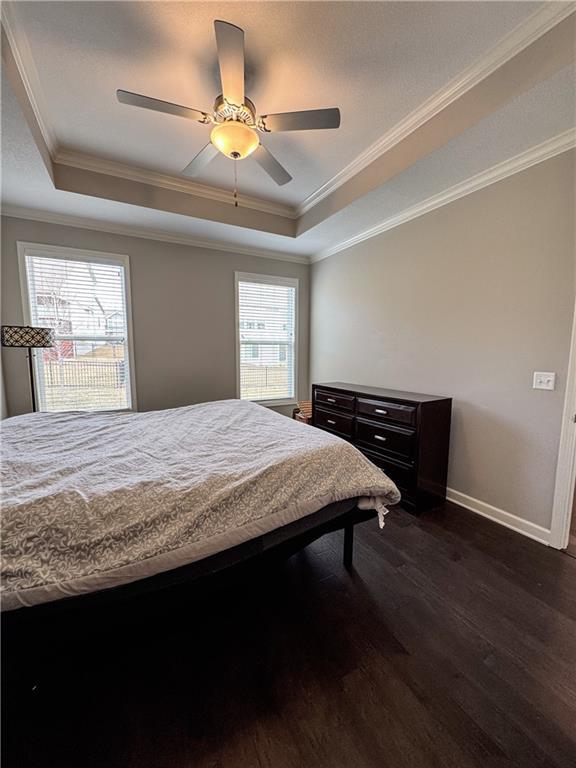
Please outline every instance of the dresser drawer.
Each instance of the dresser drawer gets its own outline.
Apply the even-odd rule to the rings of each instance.
[[[416,423],[416,406],[404,405],[383,401],[361,398],[357,398],[357,409],[358,413],[371,418],[384,419],[394,421],[403,424],[414,426]]]
[[[397,486],[404,491],[408,491],[412,489],[414,485],[415,470],[413,466],[403,464],[382,456],[371,451],[363,449],[363,453],[371,462],[384,471],[386,475],[390,477]]]
[[[356,437],[357,441],[375,450],[394,453],[410,459],[412,458],[414,451],[415,436],[413,431],[389,425],[380,424],[357,417],[357,430]]]
[[[337,393],[316,389],[314,394],[315,402],[332,408],[336,407],[343,410],[352,411],[354,410],[355,400],[355,396]]]
[[[316,407],[314,414],[314,425],[323,429],[326,429],[341,435],[348,437],[352,437],[353,420],[352,416],[326,411]]]

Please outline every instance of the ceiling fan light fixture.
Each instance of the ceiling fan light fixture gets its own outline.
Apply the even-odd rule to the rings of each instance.
[[[218,124],[213,128],[210,138],[212,143],[221,153],[230,158],[237,159],[243,159],[247,157],[255,151],[259,144],[259,138],[254,129],[239,121],[233,120]]]

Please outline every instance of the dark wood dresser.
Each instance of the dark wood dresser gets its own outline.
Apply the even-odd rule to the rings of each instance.
[[[412,511],[421,512],[441,505],[445,501],[452,399],[440,397],[337,382],[313,385],[312,400],[313,407],[312,424],[348,440],[393,480],[402,493],[402,504]]]

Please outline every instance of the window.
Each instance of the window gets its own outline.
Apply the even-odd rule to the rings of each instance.
[[[296,368],[297,360],[296,333],[297,295],[298,281],[294,279],[237,273],[236,278],[238,394],[240,398],[274,404],[293,402],[296,395]]]
[[[35,350],[35,381],[39,411],[130,409],[133,405],[128,287],[128,258],[65,248],[19,243],[22,283],[25,288],[25,322],[33,326],[52,327],[55,331],[56,344],[53,348]]]

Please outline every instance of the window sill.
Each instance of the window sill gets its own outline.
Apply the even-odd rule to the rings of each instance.
[[[297,401],[293,399],[282,399],[280,400],[251,400],[248,402],[253,402],[260,405],[267,407],[288,406],[297,406]]]
[[[58,414],[69,413],[96,414],[119,413],[135,413],[137,408],[131,407],[128,408],[124,407],[121,408],[98,409],[80,408],[72,408],[68,410],[46,410],[38,409],[35,413],[54,413]]]

